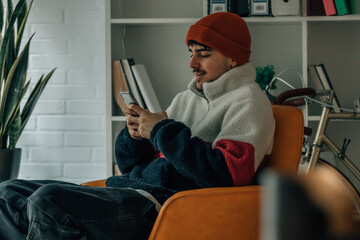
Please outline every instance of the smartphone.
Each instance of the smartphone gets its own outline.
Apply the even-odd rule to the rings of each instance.
[[[138,104],[136,100],[130,92],[120,92],[120,94],[127,106],[130,104],[133,104],[138,105]]]

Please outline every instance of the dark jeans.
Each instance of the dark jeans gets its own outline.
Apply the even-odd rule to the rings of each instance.
[[[29,240],[56,239],[147,239],[157,216],[157,212],[155,209],[155,204],[134,190],[127,188],[102,188],[82,186],[58,181],[37,181],[12,180],[0,183],[0,239],[9,240],[25,239]]]

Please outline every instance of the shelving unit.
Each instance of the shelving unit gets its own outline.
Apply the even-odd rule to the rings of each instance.
[[[116,59],[128,57],[134,58],[136,63],[145,64],[162,107],[164,111],[175,95],[186,88],[193,75],[188,66],[189,55],[185,41],[186,33],[190,25],[206,15],[206,0],[107,0],[107,99],[107,132],[108,174],[112,175],[113,149],[113,143],[118,133],[125,125],[125,119],[121,114],[112,98],[111,79],[111,62]],[[252,37],[252,51],[251,60],[255,67],[262,66],[269,64],[274,65],[276,73],[288,68],[296,69],[302,75],[306,85],[311,84],[308,80],[307,68],[308,64],[324,63],[332,81],[342,106],[349,108],[353,106],[352,102],[355,97],[359,97],[360,83],[360,63],[360,15],[348,15],[346,16],[307,16],[277,17],[252,17],[244,18],[248,24]],[[294,71],[290,71],[281,76],[296,87],[302,86],[300,79]],[[319,108],[310,106],[309,116],[305,118],[314,129],[318,118]],[[360,150],[355,147],[360,144],[360,137],[356,136],[349,147],[349,154],[352,159],[360,155]],[[349,122],[350,129],[342,123],[334,123],[342,128],[346,134],[353,131],[360,132],[360,126]],[[339,127],[335,126],[329,133],[338,135]],[[278,93],[286,89],[283,85],[279,84]]]

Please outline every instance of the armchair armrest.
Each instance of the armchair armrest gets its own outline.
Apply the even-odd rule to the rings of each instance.
[[[161,210],[150,235],[149,240],[174,239],[190,239],[194,240],[201,239],[240,239],[255,240],[259,239],[259,226],[260,218],[259,214],[260,208],[260,195],[263,191],[261,186],[248,186],[244,187],[214,188],[193,190],[177,193],[167,200]]]
[[[244,187],[213,188],[201,189],[179,192],[168,199],[162,207],[152,230],[149,240],[188,239],[196,240],[205,239],[228,239],[226,240],[238,239],[259,240],[260,208],[260,197],[264,189],[259,186],[246,186]],[[105,179],[87,182],[82,184],[83,185],[94,187],[105,187]]]
[[[83,183],[81,185],[93,187],[106,187],[106,183],[105,185],[106,179],[102,179],[100,180],[96,180]]]

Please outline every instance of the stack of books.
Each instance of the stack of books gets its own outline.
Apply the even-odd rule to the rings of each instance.
[[[135,64],[134,59],[130,58],[126,59],[113,60],[112,71],[112,78],[113,92],[114,98],[116,102],[122,111],[125,109],[126,105],[124,101],[120,95],[120,92],[129,92],[133,95],[137,102],[142,108],[147,109],[151,112],[158,112],[162,110],[149,77],[146,70],[145,66],[142,64]]]
[[[282,0],[216,0],[207,0],[208,4],[208,14],[219,12],[231,12],[237,14],[242,17],[263,16],[302,16],[302,0],[294,0],[290,1]],[[337,15],[339,16],[351,14],[360,14],[360,0],[306,0],[306,12],[307,16],[328,16]]]
[[[317,90],[333,90],[333,94],[334,96],[332,102],[334,112],[342,112],[339,101],[335,93],[335,91],[329,77],[324,65],[325,64],[316,64],[314,65],[309,65],[309,75],[314,85]],[[326,103],[328,99],[327,100],[327,96],[323,96],[319,98]]]
[[[327,16],[336,15],[343,16],[341,15],[346,15],[350,14],[348,2],[347,0],[323,0],[324,9]]]
[[[301,0],[284,1],[286,0],[224,0],[208,0],[208,14],[219,12],[231,12],[236,14],[242,17],[257,16],[301,16]]]
[[[341,16],[351,14],[359,14],[360,12],[360,1],[358,0],[307,0],[307,16],[331,16],[336,15]]]

